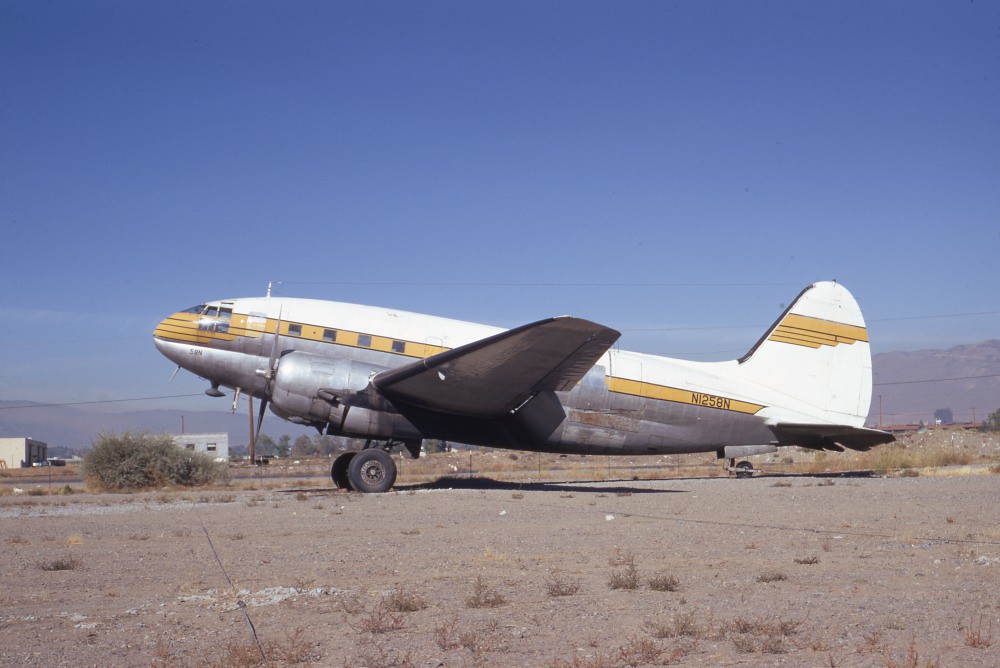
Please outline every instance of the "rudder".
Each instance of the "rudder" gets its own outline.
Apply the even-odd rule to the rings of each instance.
[[[835,282],[818,282],[806,288],[739,363],[748,378],[808,405],[808,412],[821,420],[862,427],[869,411],[872,388],[871,357],[867,331],[860,308],[850,292]]]

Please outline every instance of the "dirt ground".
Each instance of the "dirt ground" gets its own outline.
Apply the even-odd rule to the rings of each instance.
[[[251,621],[269,665],[372,666],[617,666],[659,665],[920,666],[1000,666],[1000,477],[995,474],[948,477],[762,477],[745,480],[703,478],[515,485],[454,481],[449,485],[401,486],[389,494],[365,496],[309,486],[301,491],[247,490],[0,498],[0,664],[26,666],[250,665],[261,659],[247,620]]]

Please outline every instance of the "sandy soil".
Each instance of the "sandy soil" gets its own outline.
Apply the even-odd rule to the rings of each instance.
[[[386,495],[363,496],[313,488],[301,492],[241,491],[0,498],[0,665],[245,665],[259,658],[246,617],[251,620],[271,665],[560,666],[692,665],[889,666],[895,665],[1000,666],[1000,476],[959,477],[690,479],[463,488],[400,488]],[[611,588],[636,579],[637,589]]]

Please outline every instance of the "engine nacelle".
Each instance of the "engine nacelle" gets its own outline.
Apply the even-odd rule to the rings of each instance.
[[[273,406],[282,413],[299,417],[308,422],[331,423],[339,425],[344,421],[347,399],[366,390],[372,377],[387,368],[345,359],[335,359],[306,352],[294,351],[281,358],[274,380],[271,399]]]

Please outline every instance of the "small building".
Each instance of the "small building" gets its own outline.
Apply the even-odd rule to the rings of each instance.
[[[33,463],[47,461],[47,444],[30,438],[0,438],[0,468],[7,468],[30,467]]]
[[[177,445],[185,449],[210,455],[216,460],[229,461],[229,436],[227,431],[218,433],[195,433],[169,434]]]
[[[952,410],[948,408],[937,409],[934,414],[935,424],[940,425],[950,425],[954,423],[954,420]]]

